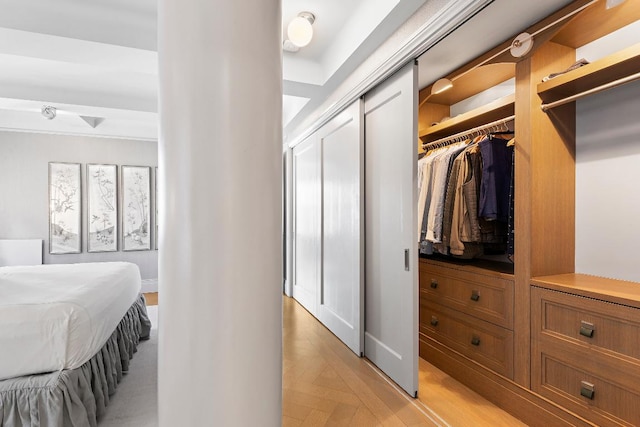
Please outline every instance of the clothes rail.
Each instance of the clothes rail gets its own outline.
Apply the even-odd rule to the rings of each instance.
[[[628,83],[640,79],[640,72],[605,84],[591,89],[565,98],[549,103],[543,104],[541,105],[542,111],[546,112],[551,109],[574,101],[585,96],[593,94]]]
[[[515,119],[515,115],[511,115],[502,119],[469,129],[437,140],[422,144],[423,149],[427,150],[436,147],[440,144],[458,139],[464,137],[470,136],[500,125],[506,124],[506,123]]]

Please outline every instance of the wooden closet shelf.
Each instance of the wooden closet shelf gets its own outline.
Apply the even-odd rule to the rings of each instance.
[[[551,102],[565,97],[574,95],[631,75],[640,71],[640,43],[639,43],[628,48],[567,73],[554,78],[546,82],[539,83],[537,88],[539,96],[546,102]]]
[[[640,308],[640,283],[600,277],[591,275],[574,273],[562,274],[536,277],[532,278],[531,283],[538,286],[562,292],[566,292],[586,297],[609,301],[615,303],[633,307]]]
[[[515,110],[515,95],[512,94],[470,111],[459,115],[443,122],[427,128],[419,135],[423,142],[427,142],[451,135],[459,132],[513,115]]]

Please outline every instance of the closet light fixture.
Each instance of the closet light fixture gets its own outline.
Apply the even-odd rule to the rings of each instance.
[[[47,105],[43,105],[41,109],[41,112],[42,116],[49,120],[51,120],[55,118],[57,114],[57,110],[55,107]]]
[[[442,78],[438,80],[432,85],[431,91],[431,95],[435,95],[443,92],[453,87],[453,83],[450,79],[444,78]]]
[[[606,9],[610,9],[619,5],[623,3],[626,0],[606,0]]]
[[[313,36],[313,29],[312,25],[315,21],[315,16],[310,12],[300,12],[297,17],[292,20],[288,25],[287,30],[288,39],[297,47],[303,47],[309,44]]]
[[[510,47],[510,53],[514,58],[518,58],[522,57],[530,52],[533,47],[534,43],[533,35],[526,32],[523,32],[516,37],[513,41]]]

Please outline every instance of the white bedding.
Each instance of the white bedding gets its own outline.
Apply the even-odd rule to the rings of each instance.
[[[0,380],[24,375],[77,368],[86,362],[104,345],[140,292],[141,280],[138,267],[134,264],[123,262],[63,264],[13,267],[0,267]]]

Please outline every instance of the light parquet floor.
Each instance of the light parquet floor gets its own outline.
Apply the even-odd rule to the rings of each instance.
[[[157,292],[154,292],[150,293],[144,293],[145,298],[147,307],[148,306],[154,306],[158,305],[158,294]]]
[[[508,427],[525,425],[519,421],[420,358],[420,399],[411,399],[376,370],[366,359],[357,357],[331,333],[293,299],[284,297],[283,304],[284,327],[283,338],[283,426],[477,426]]]
[[[359,358],[353,353],[293,299],[285,297],[283,303],[284,326],[283,337],[283,426],[322,426],[326,425],[339,426],[438,426],[424,415],[411,399],[399,393],[372,369],[364,359]]]

